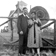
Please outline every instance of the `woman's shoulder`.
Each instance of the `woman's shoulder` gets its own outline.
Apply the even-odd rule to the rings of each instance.
[[[32,21],[33,20],[29,18],[28,21]]]

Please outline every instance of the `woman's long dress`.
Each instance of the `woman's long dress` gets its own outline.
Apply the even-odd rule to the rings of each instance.
[[[35,34],[34,33],[34,25],[31,25],[33,26],[29,29],[28,36],[28,42],[27,46],[31,48],[33,47],[37,47],[36,48],[40,46],[41,45],[43,44],[40,44],[41,40],[40,38],[40,34],[41,32],[40,27],[37,26],[37,24],[35,24]],[[33,36],[35,35],[35,37]],[[34,44],[34,42],[35,42],[35,43]]]

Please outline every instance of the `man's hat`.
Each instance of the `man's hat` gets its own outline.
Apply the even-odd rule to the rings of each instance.
[[[23,10],[28,8],[24,7]]]

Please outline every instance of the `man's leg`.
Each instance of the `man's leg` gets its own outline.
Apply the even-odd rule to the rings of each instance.
[[[27,46],[27,36],[28,38],[27,34],[24,34],[23,46],[24,50],[23,48],[23,54],[26,54]]]
[[[19,35],[19,53],[22,54],[23,52],[23,35]]]

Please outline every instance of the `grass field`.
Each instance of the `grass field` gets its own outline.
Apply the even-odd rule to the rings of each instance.
[[[16,51],[11,49],[11,47],[9,48],[4,47],[2,44],[8,44],[14,42],[19,39],[19,37],[17,33],[13,33],[13,41],[10,41],[11,37],[11,33],[0,33],[0,56],[18,56],[18,50],[16,50]],[[41,37],[51,39],[55,38],[54,37],[54,36],[46,33],[41,33]],[[30,56],[32,55],[27,55]],[[36,54],[35,56],[37,56]],[[13,47],[12,46],[12,48],[13,48]]]

